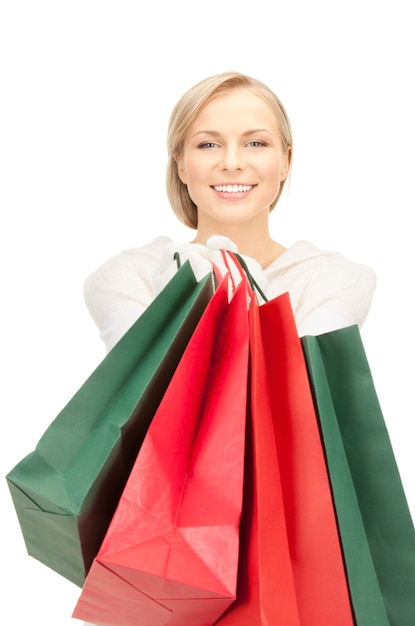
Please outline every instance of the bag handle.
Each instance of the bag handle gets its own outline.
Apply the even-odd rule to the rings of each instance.
[[[253,293],[257,292],[266,303],[268,299],[261,288],[256,280],[250,271],[248,266],[246,262],[240,254],[226,250],[227,251],[222,250],[222,254],[226,265],[228,269],[231,276],[232,276],[229,266],[227,262],[226,255],[230,256],[240,271],[240,272],[245,274],[248,280],[251,290]]]
[[[227,254],[232,258],[235,264],[241,272],[245,274],[248,280],[251,289],[255,294],[255,290],[260,295],[264,302],[267,302],[268,300],[258,283],[250,271],[246,262],[240,254],[226,250],[221,250],[224,261],[229,273],[234,289],[235,286],[231,271],[226,256]],[[212,263],[212,277],[215,290],[220,279],[220,273],[216,265]],[[182,265],[179,251],[175,251],[173,258],[176,262],[178,271]]]
[[[212,262],[212,279],[214,290],[216,290],[221,279],[221,274],[218,267],[214,264]],[[177,250],[173,256],[173,260],[175,260],[177,265],[177,270],[181,270],[180,269],[182,265],[180,254]]]
[[[176,251],[173,256],[173,258],[176,262],[178,271],[180,269],[182,265],[180,255],[180,253]]]
[[[252,290],[257,292],[266,303],[268,299],[254,277],[251,273],[246,262],[241,255],[237,253],[233,253],[233,254],[243,269],[247,277],[250,284]]]

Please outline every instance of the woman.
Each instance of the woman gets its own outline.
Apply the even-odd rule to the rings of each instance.
[[[198,279],[210,271],[212,261],[225,272],[221,249],[239,250],[268,299],[289,291],[299,335],[318,334],[354,324],[362,325],[369,310],[376,282],[375,274],[370,267],[349,261],[338,253],[320,250],[309,242],[300,241],[287,248],[270,237],[269,216],[279,199],[291,169],[293,146],[290,122],[282,104],[274,93],[260,81],[237,72],[226,72],[201,81],[184,94],[172,112],[168,130],[168,153],[167,192],[172,207],[180,221],[196,231],[192,243],[180,244],[162,236],[140,248],[125,251],[108,261],[85,281],[86,304],[109,351],[145,309],[178,268],[172,256],[179,251],[182,260],[189,259]]]
[[[128,250],[109,260],[85,281],[86,301],[109,351],[177,271],[175,253],[179,252],[181,259],[189,259],[198,279],[211,271],[213,264],[224,272],[231,271],[235,282],[240,275],[238,268],[230,262],[230,255],[222,254],[224,250],[239,251],[266,298],[270,300],[285,292],[289,293],[299,335],[317,335],[352,325],[362,325],[369,310],[376,282],[372,268],[348,260],[338,253],[320,250],[309,242],[300,241],[287,248],[272,238],[269,227],[269,217],[280,197],[291,170],[293,145],[290,123],[283,106],[275,94],[261,82],[241,74],[228,72],[203,80],[182,96],[171,115],[168,132],[169,160],[167,178],[167,190],[172,207],[178,218],[196,233],[191,243],[177,243],[163,236],[140,248]],[[302,620],[315,624],[330,623],[354,624],[349,596],[337,567],[343,562],[340,551],[332,550],[336,544],[338,517],[330,517],[332,485],[327,479],[325,459],[320,444],[320,435],[312,415],[308,422],[302,405],[298,423],[290,414],[285,422],[280,412],[278,431],[287,446],[280,442],[277,452],[282,489],[288,505],[282,513],[276,498],[267,512],[286,525],[288,552],[297,565],[295,587]],[[242,575],[240,599],[218,623],[250,623],[249,605],[261,586],[255,568],[257,554],[254,547],[237,574]],[[279,587],[281,603],[266,608],[280,623],[289,623],[279,612],[286,599]],[[309,547],[318,546],[318,559],[313,561],[314,569],[307,580],[304,563],[311,564]],[[309,580],[316,584],[327,602],[321,608]],[[325,496],[316,504],[315,494],[321,486]],[[263,555],[271,544],[268,534],[261,548]],[[266,423],[265,410],[255,424]],[[324,575],[330,582],[330,589],[321,582]],[[344,487],[344,471],[340,483],[349,495],[348,485]],[[324,550],[319,542],[320,533],[324,534]],[[264,616],[264,623],[277,623],[270,618]],[[255,456],[255,463],[260,467],[261,457]],[[266,475],[271,470],[266,456]],[[272,578],[268,592],[273,597]],[[328,559],[323,565],[323,551]],[[253,562],[253,574],[248,566]]]

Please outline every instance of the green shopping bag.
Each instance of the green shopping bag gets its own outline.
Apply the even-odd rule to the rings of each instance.
[[[6,477],[28,552],[32,556],[81,587],[100,546],[147,429],[192,333],[213,293],[213,283],[210,275],[198,283],[187,261],[143,314],[109,353],[45,431],[34,451],[19,462]]]
[[[325,450],[347,573],[350,593],[357,626],[413,626],[415,622],[415,536],[414,527],[387,430],[379,403],[358,327],[352,326],[315,337],[307,336],[302,339],[312,389],[321,426],[321,434]]]

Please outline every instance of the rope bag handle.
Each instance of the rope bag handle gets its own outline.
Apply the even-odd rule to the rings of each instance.
[[[222,250],[222,255],[226,266],[229,272],[234,288],[235,285],[230,267],[228,262],[227,255],[233,260],[236,266],[240,270],[241,276],[245,275],[247,278],[252,292],[260,295],[264,302],[268,302],[268,299],[261,288],[256,280],[250,271],[248,266],[246,262],[240,254],[226,250]]]
[[[215,291],[221,279],[221,273],[219,269],[216,264],[212,263],[212,280],[214,289]],[[173,256],[173,258],[176,262],[177,266],[177,270],[181,270],[180,269],[182,265],[180,254],[177,250]]]

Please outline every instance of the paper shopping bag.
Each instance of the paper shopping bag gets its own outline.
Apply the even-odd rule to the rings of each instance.
[[[81,587],[101,543],[147,428],[187,343],[213,292],[211,276],[197,283],[189,263],[185,263],[157,298],[104,359],[47,429],[33,452],[20,461],[7,475],[7,480],[29,554]]]
[[[302,341],[321,426],[322,438],[327,459],[350,588],[357,626],[413,626],[415,622],[415,532],[395,458],[358,327],[352,326],[315,337],[304,337]]]
[[[242,283],[228,304],[228,282],[226,278],[218,287],[189,342],[148,431],[105,538],[90,570],[73,616],[99,625],[136,626],[211,626],[235,599],[239,548],[239,527],[242,503],[248,359],[247,289]]]
[[[241,525],[241,547],[237,599],[217,624],[221,626],[353,626],[353,619],[331,492],[303,353],[296,329],[288,293],[259,306],[253,301],[250,311],[250,345],[251,349],[250,410],[251,435],[248,439],[243,510]]]

